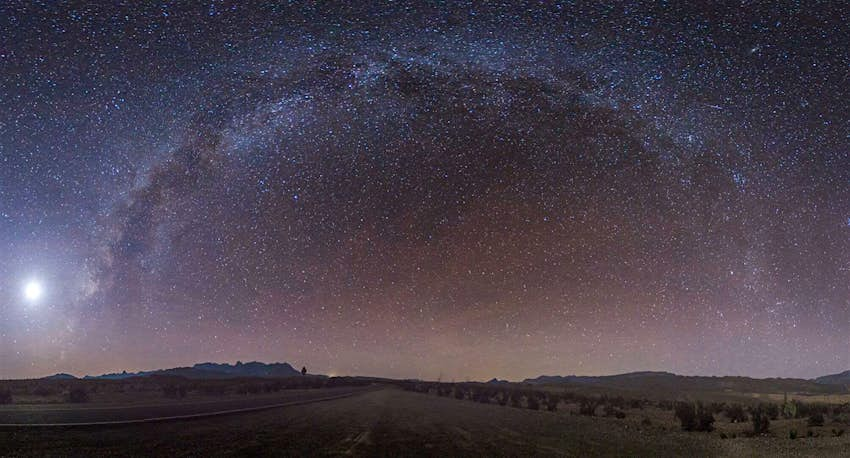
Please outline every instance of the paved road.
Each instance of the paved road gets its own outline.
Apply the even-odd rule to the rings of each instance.
[[[248,396],[215,401],[181,402],[139,405],[113,406],[82,405],[73,407],[65,406],[4,406],[0,411],[0,427],[71,426],[90,426],[165,421],[187,419],[254,411],[351,396],[372,389],[367,387],[344,387],[323,389],[284,391],[274,396]]]

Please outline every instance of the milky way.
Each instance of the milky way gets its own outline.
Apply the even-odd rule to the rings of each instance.
[[[262,7],[220,1],[139,5],[37,5],[6,1],[0,8],[0,378],[172,367],[201,361],[278,360],[309,366],[311,372],[453,379],[521,378],[543,374],[597,374],[649,369],[694,374],[809,377],[850,369],[850,58],[849,10],[835,5],[736,5],[712,7],[629,3],[606,7],[578,3],[479,7],[470,4],[298,3]],[[22,291],[35,278],[44,291],[29,302]]]

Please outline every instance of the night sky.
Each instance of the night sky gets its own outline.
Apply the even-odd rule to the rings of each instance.
[[[67,371],[76,375],[180,366],[205,361],[286,361],[314,372],[455,380],[664,370],[685,374],[812,377],[850,369],[850,8],[840,2],[731,2],[709,7],[700,2],[536,3],[482,6],[469,3],[288,2],[260,7],[231,2],[12,2],[0,3],[0,378],[32,377]]]

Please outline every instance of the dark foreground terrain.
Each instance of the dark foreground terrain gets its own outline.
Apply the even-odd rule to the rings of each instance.
[[[272,408],[278,408],[295,404],[335,399],[355,394],[369,388],[357,387],[340,387],[308,390],[290,390],[272,394],[248,396],[232,396],[218,399],[180,400],[166,400],[153,402],[121,404],[77,405],[62,404],[16,405],[0,406],[0,428],[29,425],[46,427],[51,426],[93,426],[103,424],[110,424],[181,420],[211,416],[241,414]]]
[[[333,456],[339,455],[374,456],[846,456],[850,450],[850,436],[788,438],[786,425],[775,425],[774,432],[763,436],[722,438],[719,431],[699,433],[681,431],[670,412],[652,408],[644,408],[621,419],[577,415],[565,408],[555,412],[481,403],[402,390],[392,386],[378,386],[365,389],[352,396],[259,411],[186,420],[124,425],[79,427],[5,427],[0,430],[0,456]],[[318,396],[327,389],[315,389],[311,395]],[[290,396],[304,395],[293,391]]]

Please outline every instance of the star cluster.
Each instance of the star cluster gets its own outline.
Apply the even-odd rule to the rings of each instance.
[[[595,374],[657,369],[689,374],[811,377],[850,368],[850,93],[850,11],[833,3],[715,6],[629,1],[606,7],[595,2],[482,4],[475,2],[292,2],[260,6],[228,1],[94,4],[12,1],[0,6],[0,286],[0,377],[40,376],[52,372],[92,373],[169,367],[209,360],[286,360],[316,372],[452,379],[514,378],[551,374]],[[39,303],[29,305],[21,291],[34,278],[39,282]]]

